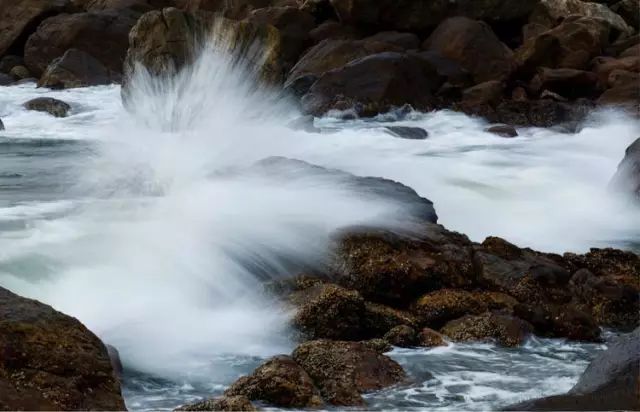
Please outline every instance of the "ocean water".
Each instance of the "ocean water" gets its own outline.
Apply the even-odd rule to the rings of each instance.
[[[7,130],[0,132],[0,285],[22,295],[38,299],[80,319],[106,342],[119,348],[125,367],[124,391],[128,407],[134,410],[171,409],[186,402],[220,393],[224,387],[271,355],[290,352],[294,345],[285,326],[288,313],[260,292],[263,279],[287,275],[291,258],[310,266],[322,260],[331,232],[356,223],[401,228],[406,210],[392,199],[376,201],[359,198],[337,181],[250,175],[235,170],[272,155],[285,156],[361,175],[385,177],[403,182],[434,202],[441,223],[478,241],[489,235],[502,236],[515,243],[547,251],[585,251],[594,246],[636,247],[640,241],[640,212],[624,199],[608,191],[607,185],[627,146],[640,135],[639,123],[616,112],[597,112],[574,133],[543,129],[521,129],[517,139],[504,139],[484,132],[485,122],[452,112],[416,113],[365,120],[316,119],[322,134],[291,130],[285,125],[298,116],[296,107],[270,90],[259,88],[249,80],[253,74],[222,53],[206,52],[194,67],[173,80],[150,78],[142,74],[135,80],[128,111],[123,108],[118,86],[51,91],[25,85],[0,88],[0,116]],[[503,349],[487,344],[454,345],[434,350],[396,350],[391,355],[404,365],[414,380],[412,384],[367,395],[371,409],[492,409],[521,399],[567,391],[601,346],[534,339],[520,349]],[[23,109],[22,104],[37,95],[62,99],[72,106],[70,117],[61,119]],[[428,129],[430,138],[422,141],[400,140],[385,133],[384,126],[390,122]]]

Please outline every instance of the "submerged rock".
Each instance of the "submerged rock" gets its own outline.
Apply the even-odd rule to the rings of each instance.
[[[56,117],[67,117],[68,113],[71,108],[71,106],[64,102],[53,98],[45,97],[39,97],[41,98],[36,98],[29,101],[24,104],[24,107],[30,110],[38,111],[42,112],[46,112]]]
[[[218,398],[203,401],[183,406],[175,410],[178,411],[230,411],[228,412],[243,411],[252,412],[257,410],[246,396],[223,396]]]
[[[531,411],[572,411],[576,410],[589,411],[612,410],[640,410],[640,347],[640,328],[633,332],[622,336],[614,341],[605,352],[598,355],[590,364],[580,378],[577,384],[566,395],[558,395],[524,402],[506,407],[505,410]]]
[[[322,402],[319,393],[309,375],[289,356],[277,356],[268,360],[248,376],[242,377],[230,386],[225,392],[225,397],[244,396],[251,400],[265,402],[269,405],[292,408],[306,408],[320,406]]]
[[[448,346],[445,337],[440,333],[432,329],[428,328],[423,328],[418,335],[418,339],[419,345],[425,347],[429,347]]]
[[[501,137],[510,138],[518,136],[518,132],[513,126],[505,125],[495,125],[486,129],[487,132],[497,135]]]
[[[5,127],[1,119],[0,120],[0,131],[6,130],[5,129]]]
[[[306,371],[316,384],[325,400],[330,404],[342,406],[357,406],[366,404],[361,394],[367,391],[376,390],[396,384],[404,380],[406,376],[400,365],[394,361],[361,343],[321,340],[304,343],[293,352],[293,359]]]
[[[396,126],[386,126],[385,129],[390,135],[400,138],[414,140],[423,140],[428,138],[429,134],[426,130],[418,127]]]
[[[36,301],[20,297],[0,287],[0,390],[0,409],[7,410],[124,410],[125,406],[120,390],[119,382],[114,373],[106,346],[78,321]]]
[[[403,347],[413,347],[417,346],[418,342],[418,337],[416,331],[412,327],[405,325],[401,325],[395,327],[388,332],[384,335],[384,339],[394,346]]]
[[[509,347],[518,346],[522,344],[529,336],[533,331],[533,327],[527,322],[515,317],[503,314],[492,312],[487,312],[480,315],[470,315],[447,323],[441,330],[445,335],[455,341],[468,341],[492,339],[497,341],[501,345]]]

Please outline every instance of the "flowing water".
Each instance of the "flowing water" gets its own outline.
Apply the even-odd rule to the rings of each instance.
[[[606,188],[627,146],[640,134],[639,124],[613,111],[594,114],[576,134],[544,129],[522,129],[518,139],[502,139],[484,132],[484,121],[449,112],[382,116],[368,121],[315,120],[324,133],[297,132],[285,126],[296,114],[295,107],[268,90],[255,88],[236,61],[218,53],[205,53],[193,69],[171,81],[139,75],[126,112],[117,86],[51,91],[25,85],[0,88],[0,115],[7,129],[0,133],[0,284],[19,294],[44,301],[77,318],[120,351],[126,369],[124,391],[129,409],[170,409],[189,401],[220,393],[225,386],[272,354],[290,352],[293,345],[284,326],[288,314],[261,293],[260,281],[289,272],[288,262],[312,265],[321,261],[331,232],[357,223],[401,228],[406,210],[394,200],[371,201],[354,195],[341,182],[309,176],[275,176],[244,173],[240,169],[268,156],[285,156],[362,175],[387,177],[405,183],[433,201],[442,224],[480,241],[487,235],[500,235],[520,245],[548,251],[585,251],[594,246],[636,247],[640,241],[640,212]],[[371,408],[488,409],[530,397],[567,391],[601,346],[532,339],[524,348],[503,349],[487,344],[454,345],[436,350],[396,350],[392,355],[413,375],[415,384],[368,395]],[[63,119],[25,110],[21,104],[36,96],[53,96],[71,104],[71,115]],[[390,121],[428,129],[429,140],[415,141],[392,138],[382,128]]]

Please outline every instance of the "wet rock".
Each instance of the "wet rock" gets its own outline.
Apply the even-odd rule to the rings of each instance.
[[[460,64],[466,71],[470,73],[477,84],[491,80],[503,80],[515,69],[512,51],[499,40],[487,24],[464,17],[454,17],[443,21],[423,44],[423,49],[437,52],[441,55]]]
[[[22,57],[14,55],[8,55],[0,59],[0,72],[3,73],[9,74],[15,66],[24,66],[24,60]]]
[[[555,69],[541,68],[534,81],[537,84],[531,89],[539,92],[542,90],[549,90],[571,99],[582,97],[589,97],[594,95],[598,78],[593,72],[573,69]]]
[[[307,114],[322,115],[332,110],[354,109],[359,116],[372,116],[408,104],[417,109],[428,109],[433,107],[435,102],[434,94],[440,87],[444,80],[430,63],[414,55],[392,52],[386,52],[368,56],[352,62],[341,68],[323,74],[313,85],[301,101],[303,109]]]
[[[101,62],[86,53],[76,49],[70,49],[65,52],[63,56],[54,60],[48,67],[38,83],[38,87],[46,87],[55,89],[68,88],[83,87],[109,84],[120,79],[120,75],[112,72],[105,67]]]
[[[514,314],[518,317],[532,324],[534,328],[536,335],[554,338],[565,338],[579,341],[596,342],[600,342],[601,330],[591,314],[572,305],[539,304],[535,305],[519,304],[514,309]]]
[[[0,120],[0,131],[6,130],[5,129],[5,127],[1,119]]]
[[[175,410],[177,411],[247,411],[252,412],[257,410],[246,396],[223,396],[218,398],[199,402],[183,406]]]
[[[406,139],[415,140],[423,140],[428,138],[429,134],[426,130],[418,127],[396,126],[388,126],[384,129],[395,137]]]
[[[52,61],[61,56],[68,50],[72,48],[82,51],[92,56],[99,61],[108,69],[115,73],[121,73],[123,63],[127,49],[129,32],[136,22],[138,14],[127,9],[69,14],[61,14],[47,19],[40,24],[36,32],[30,36],[25,46],[24,55],[26,65],[34,75],[41,76]]]
[[[367,299],[392,305],[405,306],[424,292],[446,286],[464,284],[471,282],[471,257],[464,239],[451,238],[451,243],[440,243],[441,239],[433,240],[427,239],[419,240],[411,239],[392,233],[368,231],[359,232],[352,231],[339,237],[335,246],[332,267],[339,276],[338,281],[347,287],[356,289]],[[463,245],[457,245],[455,241],[460,241]],[[439,228],[434,228],[432,232],[437,232]]]
[[[356,29],[350,26],[346,26],[334,20],[326,20],[318,26],[310,31],[309,35],[314,44],[317,44],[327,39],[342,40],[354,40],[361,37]]]
[[[579,302],[584,304],[591,308],[591,312],[598,324],[619,329],[630,330],[640,325],[640,303],[638,291],[631,286],[620,283],[609,277],[600,277],[595,275],[587,269],[581,269],[574,274],[571,281],[572,292]]]
[[[607,85],[611,73],[617,70],[620,70],[634,72],[640,72],[640,55],[633,55],[635,56],[617,58],[602,56],[598,57],[593,60],[593,65],[592,69],[598,77],[599,82],[603,85]]]
[[[423,328],[418,335],[418,342],[419,346],[428,347],[449,346],[445,339],[444,335],[432,329],[428,328]]]
[[[608,43],[609,35],[609,27],[601,20],[590,17],[572,16],[567,18],[558,26],[529,39],[514,53],[519,69],[520,75],[534,75],[539,67],[556,68],[586,69],[592,59],[597,56],[601,55]]]
[[[20,297],[0,287],[0,354],[0,386],[2,393],[0,400],[0,410],[124,410],[125,406],[121,395],[119,383],[113,372],[107,350],[100,340],[77,320],[56,311],[44,304]]]
[[[413,347],[417,346],[418,342],[418,338],[417,333],[412,327],[405,325],[401,325],[395,327],[387,332],[384,336],[384,339],[392,345],[400,347]]]
[[[386,340],[381,338],[377,338],[369,340],[360,342],[365,346],[381,354],[388,352],[393,350],[393,346]]]
[[[107,350],[110,361],[115,375],[121,380],[124,370],[123,365],[120,356],[119,352],[114,346],[106,344],[105,346]]]
[[[538,100],[518,101],[510,100],[501,102],[495,109],[483,110],[479,113],[491,122],[510,124],[515,126],[532,127],[550,127],[565,124],[574,124],[583,121],[595,105],[589,101],[577,101],[569,103],[549,100]],[[466,113],[475,114],[473,111],[465,110]]]
[[[324,399],[330,404],[344,406],[356,406],[365,404],[361,394],[367,391],[376,390],[396,384],[404,380],[406,376],[400,365],[391,359],[360,343],[321,340],[304,343],[293,352],[293,358],[311,377],[320,391]]]
[[[62,101],[53,98],[43,97],[39,97],[41,98],[36,98],[29,101],[24,104],[24,107],[30,110],[38,111],[42,112],[46,112],[56,117],[66,117],[71,108],[68,104]]]
[[[303,302],[292,321],[294,327],[307,339],[321,339],[362,340],[372,337],[366,327],[366,313],[364,300],[358,292],[345,289],[336,285],[327,284],[313,287],[302,292],[302,296],[298,301]]]
[[[390,330],[401,325],[407,325],[411,327],[417,326],[418,320],[410,313],[406,311],[393,308],[385,305],[365,301],[366,319],[367,330],[369,330],[372,335],[378,336],[382,336]]]
[[[484,82],[471,87],[464,90],[462,94],[462,106],[471,107],[486,105],[490,105],[492,106],[498,104],[503,99],[505,87],[503,82],[496,80],[492,80],[490,81]]]
[[[619,283],[631,286],[640,292],[640,256],[632,252],[609,248],[601,249],[594,248],[584,255],[577,255],[569,253],[565,254],[563,258],[570,263],[575,270],[582,269],[587,269],[598,276],[610,278]],[[632,148],[636,147],[634,142]]]
[[[517,137],[518,133],[516,129],[512,126],[508,125],[495,125],[490,127],[485,130],[486,132],[494,134],[498,136],[508,138]]]
[[[316,127],[314,123],[315,117],[311,115],[307,115],[305,116],[301,116],[291,121],[286,125],[293,130],[300,130],[305,131],[311,133],[317,133],[321,132],[321,129]]]
[[[8,74],[2,73],[0,73],[0,86],[6,86],[14,82],[14,77]]]
[[[309,375],[289,356],[277,356],[268,360],[248,376],[240,378],[225,391],[225,396],[246,396],[249,400],[262,401],[274,406],[296,408],[306,408],[322,405],[319,393]]]
[[[637,32],[640,28],[640,3],[634,0],[620,0],[611,6],[611,10],[621,16],[629,26],[633,27]]]
[[[618,168],[616,173],[611,181],[610,186],[616,190],[633,195],[640,199],[640,137],[631,145],[627,149],[624,157]]]
[[[566,395],[559,395],[527,401],[506,407],[505,410],[517,410],[522,411],[535,410],[539,411],[590,410],[640,410],[640,389],[638,385],[640,378],[640,329],[636,329],[633,333],[622,336],[612,343],[606,351],[598,355],[590,364],[580,378],[577,384]]]
[[[636,88],[640,76],[636,73],[629,76],[620,76],[616,79],[614,79],[614,86],[603,93],[598,100],[597,103],[604,106],[611,106],[628,111],[631,114],[636,116],[640,115],[640,110],[638,104],[640,100],[640,89]]]
[[[491,312],[487,312],[480,315],[471,315],[449,322],[442,328],[441,332],[453,340],[458,341],[494,340],[500,345],[509,347],[518,346],[524,343],[533,331],[533,327],[527,322],[512,316]]]
[[[29,69],[24,66],[20,65],[21,66],[16,66],[12,68],[9,74],[16,80],[22,80],[27,78],[31,78],[32,76],[29,70]]]
[[[22,53],[24,43],[29,35],[35,30],[40,22],[46,18],[69,9],[72,5],[70,0],[22,0],[18,2],[7,0],[3,0],[0,4],[0,56],[4,56],[7,52],[15,54]]]
[[[412,311],[419,319],[421,324],[437,329],[447,322],[461,317],[468,314],[478,314],[487,310],[487,305],[479,294],[463,290],[447,289],[441,289],[427,294],[418,299],[412,306]]]
[[[606,5],[595,2],[590,2],[578,0],[541,0],[535,8],[530,17],[530,21],[551,28],[555,27],[557,23],[573,15],[586,16],[597,18],[603,21],[619,34],[631,34],[633,30],[628,26],[622,17],[614,12]]]

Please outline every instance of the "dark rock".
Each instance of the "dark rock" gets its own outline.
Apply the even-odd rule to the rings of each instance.
[[[448,322],[459,318],[469,314],[479,314],[491,309],[498,309],[507,308],[514,305],[511,301],[502,299],[495,299],[491,294],[482,292],[471,292],[463,290],[447,289],[441,289],[429,293],[421,297],[412,305],[412,311],[418,318],[421,324],[436,329]]]
[[[366,313],[364,301],[358,292],[345,289],[335,285],[327,284],[313,287],[302,292],[302,297],[298,301],[303,302],[293,319],[293,324],[296,329],[301,332],[305,339],[320,339],[361,340],[371,338],[366,327]]]
[[[533,0],[525,0],[516,2],[507,0],[459,0],[454,3],[447,1],[422,1],[418,2],[406,0],[330,0],[336,13],[342,22],[382,30],[392,30],[421,32],[431,29],[447,17],[452,16],[464,16],[474,19],[488,20],[494,22],[501,22],[518,21],[528,16],[537,2]]]
[[[405,325],[401,325],[395,327],[387,332],[384,336],[384,339],[391,344],[395,346],[402,347],[413,347],[417,346],[418,342],[418,338],[417,333],[412,327]]]
[[[367,391],[376,390],[396,384],[404,380],[406,376],[400,365],[391,359],[360,343],[322,340],[303,343],[293,353],[293,358],[311,377],[327,402],[334,405],[349,406],[365,405],[361,394]]]
[[[8,74],[2,73],[0,73],[0,86],[6,86],[14,82],[14,77]]]
[[[384,339],[380,338],[377,338],[369,340],[360,342],[365,346],[381,354],[388,352],[393,350],[393,346],[389,342]]]
[[[600,342],[601,331],[591,314],[579,309],[572,305],[537,304],[533,305],[520,304],[515,306],[514,310],[514,314],[532,324],[537,335],[546,337],[557,338],[567,338],[572,340],[592,342]]]
[[[469,88],[465,89],[462,94],[462,100],[461,105],[464,107],[469,107],[471,108],[484,105],[488,105],[493,106],[499,103],[503,99],[505,87],[503,82],[496,80],[492,80],[481,83]]]
[[[42,112],[46,112],[56,117],[66,117],[68,113],[71,108],[68,104],[62,101],[53,98],[43,97],[39,97],[41,98],[36,98],[29,101],[24,104],[24,107],[30,110],[38,111]]]
[[[634,0],[621,0],[612,5],[611,10],[621,16],[629,26],[633,27],[637,32],[640,28],[640,3]]]
[[[121,395],[119,383],[113,372],[107,350],[101,341],[77,320],[56,311],[44,304],[20,297],[4,289],[0,288],[0,379],[0,409],[7,410],[125,410],[125,405]]]
[[[487,132],[503,137],[510,138],[518,136],[518,132],[513,126],[507,125],[495,125],[486,129]]]
[[[30,36],[25,46],[24,55],[26,65],[34,75],[41,76],[53,60],[61,56],[68,50],[72,48],[83,51],[97,59],[108,69],[115,73],[121,73],[123,64],[127,49],[129,32],[136,22],[138,14],[126,9],[122,10],[110,10],[71,14],[61,14],[47,19],[38,26],[38,30]]]
[[[580,97],[588,97],[593,96],[598,79],[597,75],[591,72],[573,69],[557,69],[541,68],[537,77],[537,83],[536,87],[538,91],[543,90],[550,90],[570,99],[574,99]]]
[[[9,74],[15,66],[24,66],[24,60],[22,57],[14,55],[8,55],[0,59],[0,72],[3,73]]]
[[[617,58],[602,56],[595,58],[592,63],[592,69],[596,74],[600,83],[606,86],[611,73],[614,71],[619,70],[634,72],[640,72],[640,55],[633,55],[635,56]]]
[[[21,80],[32,77],[31,72],[24,66],[16,66],[11,69],[11,70],[9,74],[16,80]]]
[[[22,0],[17,2],[10,0],[0,0],[0,57],[8,53],[15,54],[22,54],[25,41],[30,34],[35,31],[39,24],[46,18],[69,9],[72,7],[70,0]]]
[[[367,38],[368,41],[375,41],[382,42],[398,46],[404,50],[416,50],[420,48],[420,39],[415,34],[411,33],[391,31],[381,32]]]
[[[38,87],[46,87],[55,89],[64,88],[68,88],[83,87],[109,84],[120,80],[120,75],[109,70],[99,61],[86,53],[76,49],[70,49],[65,52],[63,56],[54,60],[48,67],[38,83]]]
[[[633,31],[626,23],[622,17],[614,12],[606,5],[595,2],[591,2],[579,0],[547,0],[540,1],[533,11],[530,17],[531,22],[537,23],[549,28],[553,28],[560,22],[572,16],[587,16],[599,19],[604,22],[612,29],[618,33],[628,35]]]
[[[533,327],[527,322],[512,316],[491,312],[487,312],[480,315],[471,315],[449,322],[440,331],[450,338],[455,341],[470,341],[491,339],[497,341],[499,345],[510,347],[522,345],[533,331]]]
[[[493,123],[501,123],[525,127],[550,127],[565,124],[571,124],[583,121],[590,112],[595,106],[591,101],[580,100],[573,102],[561,102],[550,100],[528,100],[524,101],[504,100],[495,107],[488,105],[471,107],[463,105],[458,108],[468,114],[481,116]]]
[[[516,51],[515,56],[519,69],[520,74],[524,76],[535,74],[539,67],[558,68],[586,69],[589,63],[594,57],[601,55],[608,43],[609,35],[609,27],[601,20],[590,17],[571,16],[554,28],[529,39]]]
[[[354,28],[350,26],[346,26],[334,20],[327,20],[309,32],[309,36],[315,45],[327,39],[342,40],[353,40],[360,37],[358,31]]]
[[[85,11],[97,11],[113,9],[117,10],[122,9],[129,9],[142,14],[155,9],[162,9],[162,8],[174,6],[176,2],[175,0],[72,0],[77,6],[81,7]]]
[[[512,51],[499,40],[487,24],[463,17],[454,17],[443,21],[423,44],[423,49],[434,51],[445,57],[458,63],[468,72],[472,75],[475,82],[479,83],[491,80],[503,80],[515,69]]]
[[[0,120],[0,131],[6,130],[5,129],[5,127],[1,119]]]
[[[610,186],[616,190],[633,195],[640,199],[640,138],[628,147],[624,157],[618,168],[618,169],[611,182]]]
[[[251,375],[240,378],[225,391],[225,396],[246,396],[249,400],[262,401],[274,406],[294,408],[306,408],[322,405],[319,393],[309,375],[289,356],[277,356],[270,359],[256,369]]]
[[[438,332],[432,329],[428,328],[423,328],[418,335],[418,340],[419,346],[427,347],[431,347],[448,346],[444,336]]]
[[[636,329],[633,333],[622,336],[612,343],[606,351],[598,355],[587,368],[580,378],[578,382],[567,394],[526,401],[515,405],[508,406],[505,410],[530,411],[571,411],[632,410],[640,410],[640,388],[638,384],[640,380],[640,329]]]
[[[105,345],[114,373],[119,379],[121,379],[124,371],[123,365],[120,357],[119,352],[114,346],[110,345]]]
[[[395,137],[406,139],[415,140],[423,140],[428,138],[429,134],[426,130],[418,127],[396,126],[386,126],[385,128],[389,133]]]
[[[218,398],[199,402],[183,406],[175,410],[178,411],[231,411],[229,412],[245,411],[252,412],[257,410],[246,396],[223,396]]]
[[[425,110],[433,107],[435,102],[435,93],[445,80],[437,73],[434,67],[424,60],[412,55],[392,52],[386,52],[365,57],[354,61],[341,68],[323,74],[313,85],[302,99],[303,110],[308,114],[322,115],[331,110],[352,108],[361,116],[371,116],[408,104],[417,109]]]
[[[411,313],[384,305],[370,302],[365,302],[367,331],[368,329],[372,335],[378,336],[382,336],[388,331],[400,325],[407,325],[411,327],[416,327],[418,323],[417,319]]]
[[[445,231],[438,226],[429,225],[424,233],[438,238],[416,240],[392,233],[369,231],[352,231],[339,236],[336,240],[332,264],[333,271],[339,276],[338,281],[347,287],[356,289],[367,299],[392,305],[404,306],[427,291],[441,287],[467,285],[473,281],[472,262],[468,240]],[[449,242],[438,237],[445,237]]]

